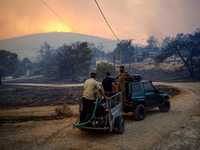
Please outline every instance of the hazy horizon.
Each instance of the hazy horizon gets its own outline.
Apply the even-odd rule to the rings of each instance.
[[[72,32],[76,31],[76,33],[96,36],[113,40],[116,40],[100,13],[94,1],[84,1],[76,0],[72,1],[68,0],[42,0],[68,24],[73,27],[74,31],[49,9],[44,4],[41,0],[28,1],[26,0],[0,0],[0,29],[1,27],[0,35],[0,40],[8,39],[37,33],[60,32]],[[145,45],[146,41],[149,36],[155,36],[160,41],[167,36],[173,37],[180,33],[191,33],[200,27],[200,8],[199,10],[200,0],[153,0],[149,1],[143,0],[126,0],[122,1],[118,0],[108,0],[106,1],[97,1],[110,25],[117,36],[120,40],[125,39],[133,39],[133,43],[137,43]]]

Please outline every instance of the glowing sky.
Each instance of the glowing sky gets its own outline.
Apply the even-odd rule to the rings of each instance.
[[[42,0],[46,3],[66,22],[65,23],[42,3],[41,0],[0,0],[0,40],[36,33],[53,32],[53,31],[76,32],[83,34],[93,35],[105,38],[114,39],[115,38],[105,22],[98,9],[94,0]],[[177,33],[191,33],[200,27],[200,0],[97,0],[111,27],[119,39],[136,39],[132,42],[136,43],[145,44],[148,37],[152,35],[159,39],[159,40],[167,36],[176,36]],[[74,30],[73,30],[65,24],[69,24]]]

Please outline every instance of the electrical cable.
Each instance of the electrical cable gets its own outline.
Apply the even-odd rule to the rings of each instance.
[[[46,3],[42,0],[41,1],[42,3],[56,15],[64,24],[71,28],[74,32],[75,33],[79,35],[83,40],[87,42],[87,40],[80,34],[71,26],[61,17]],[[117,40],[120,42],[119,38],[118,38],[112,29],[104,15],[101,9],[96,0],[95,1],[102,15],[108,26]],[[30,48],[24,49],[24,48],[22,49],[11,49],[14,50],[39,50],[42,48]],[[95,44],[108,43],[117,42],[115,41],[110,41],[108,42],[103,42],[93,43]]]
[[[95,1],[95,2],[97,6],[99,9],[99,10],[101,13],[108,26],[115,37],[119,42],[121,42],[112,29],[108,22],[101,9],[96,0]]]
[[[63,23],[67,25],[69,27],[77,34],[84,40],[87,42],[87,40],[80,34],[74,29],[63,19],[61,18],[63,17],[60,17],[48,4],[47,6],[47,2],[46,4],[43,0],[41,0],[42,3],[54,13],[57,17],[63,21]]]

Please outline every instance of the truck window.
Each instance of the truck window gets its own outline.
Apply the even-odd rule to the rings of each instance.
[[[143,83],[145,92],[154,92],[155,90],[155,88],[149,83]]]
[[[140,92],[140,88],[139,84],[133,84],[132,87],[132,92]]]

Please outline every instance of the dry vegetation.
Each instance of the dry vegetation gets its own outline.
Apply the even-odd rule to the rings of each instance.
[[[0,102],[1,108],[16,107],[25,107],[46,106],[52,106],[68,104],[78,104],[79,100],[80,99],[82,95],[83,87],[64,88],[52,87],[31,87],[23,86],[25,87],[17,86],[4,86],[0,87]],[[179,94],[179,90],[169,86],[163,86],[159,85],[161,86],[155,86],[160,90],[165,91],[172,97],[175,95]]]
[[[166,72],[174,72],[178,70],[183,69],[184,65],[182,62],[165,62],[161,63],[147,63],[135,65],[130,66],[133,68],[141,71],[144,70],[162,70]]]
[[[83,87],[64,88],[50,87],[49,88],[45,87],[29,87],[23,86],[25,87],[19,86],[4,86],[0,88],[0,102],[1,108],[5,109],[8,108],[20,108],[24,107],[26,108],[31,107],[36,108],[34,107],[49,106],[54,106],[54,109],[50,112],[48,114],[38,115],[29,114],[16,116],[0,116],[0,123],[11,122],[21,122],[35,120],[35,121],[42,120],[50,120],[59,119],[65,117],[71,117],[75,115],[71,107],[72,103],[73,105],[78,104],[80,98],[81,98]],[[172,98],[177,95],[180,94],[180,90],[170,86],[162,85],[156,85],[156,88],[160,90],[165,91],[169,94],[170,98]]]
[[[66,105],[64,105],[61,107],[57,107],[55,110],[55,112],[58,117],[63,117],[61,116],[66,117],[70,117],[74,116],[73,112],[70,106],[71,105],[64,104]]]
[[[157,63],[153,62],[155,63],[151,63],[133,64],[132,63],[131,68],[129,72],[132,74],[140,74],[144,80],[149,80],[157,82],[199,82],[200,80],[200,70],[198,70],[197,69],[196,74],[194,77],[190,77],[190,75],[188,71],[182,62],[169,62]],[[127,70],[129,70],[128,67],[128,65],[126,65]]]
[[[83,88],[81,87],[71,88],[67,88],[47,87],[33,87],[23,86],[25,87],[17,86],[1,86],[0,89],[0,102],[1,108],[12,107],[25,107],[44,106],[50,106],[68,104],[77,104],[82,95],[82,92]]]

